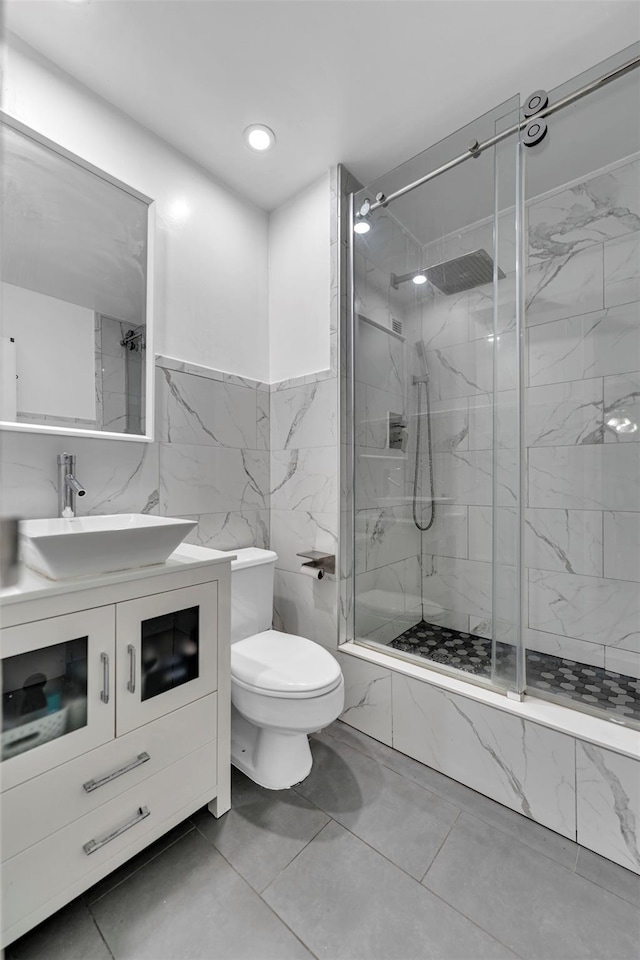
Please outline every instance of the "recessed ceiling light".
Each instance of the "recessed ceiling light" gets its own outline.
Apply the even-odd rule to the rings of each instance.
[[[354,226],[354,231],[358,234],[364,234],[368,233],[371,228],[371,224],[366,220],[362,219],[357,221]]]
[[[245,139],[249,147],[258,152],[263,152],[270,149],[275,144],[275,134],[270,128],[262,124],[253,124],[245,129],[244,134]]]
[[[427,277],[423,274],[419,273],[412,277],[413,284],[419,285],[427,283]]]

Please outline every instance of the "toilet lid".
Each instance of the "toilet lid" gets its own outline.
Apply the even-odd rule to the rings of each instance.
[[[277,696],[320,695],[333,689],[340,683],[341,669],[336,659],[320,645],[306,638],[269,630],[235,642],[231,648],[231,677],[243,686],[261,690]]]

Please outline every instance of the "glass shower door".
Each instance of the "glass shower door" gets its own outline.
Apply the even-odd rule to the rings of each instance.
[[[354,195],[353,278],[354,408],[355,640],[442,670],[458,672],[481,683],[516,684],[518,632],[505,627],[517,621],[517,524],[510,523],[497,548],[493,548],[494,507],[517,517],[519,496],[517,435],[507,421],[518,385],[515,310],[517,134],[371,213],[364,202],[391,193],[466,152],[472,139],[482,142],[519,121],[519,100],[514,98]],[[500,640],[512,644],[503,657],[496,657],[494,622],[499,623]],[[506,535],[514,537],[514,546],[503,556]],[[496,452],[496,438],[504,445],[506,452]]]
[[[527,650],[527,693],[562,701],[581,710],[602,712],[618,722],[640,722],[640,322],[640,70],[634,70],[550,116],[546,140],[526,152],[526,277],[527,375],[524,406],[523,454],[528,460],[528,497],[524,519],[527,595],[524,599],[524,633]],[[550,93],[551,104],[639,54],[638,44]]]

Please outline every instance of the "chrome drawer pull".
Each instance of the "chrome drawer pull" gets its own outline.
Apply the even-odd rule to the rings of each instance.
[[[127,683],[127,688],[129,692],[134,693],[135,689],[136,661],[136,651],[133,644],[128,644],[128,650],[130,661],[130,672],[129,679]]]
[[[84,852],[89,855],[101,848],[105,845],[118,837],[151,815],[147,806],[139,807],[134,817],[129,821],[100,839],[97,840],[93,839],[82,845]]]
[[[103,652],[101,655],[101,660],[103,668],[103,687],[100,696],[101,701],[106,704],[108,703],[110,694],[109,689],[109,655]]]
[[[114,780],[150,760],[150,755],[146,752],[142,752],[131,762],[119,769],[97,780],[92,779],[84,783],[83,787],[86,792],[90,792]]]

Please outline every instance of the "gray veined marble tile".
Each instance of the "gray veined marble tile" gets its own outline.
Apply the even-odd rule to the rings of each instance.
[[[582,663],[602,668],[606,667],[605,658],[605,645],[572,638],[526,628],[524,640],[527,651],[538,652],[572,660]],[[540,686],[541,681],[537,680],[536,687]],[[549,689],[552,684],[548,684]]]
[[[420,535],[413,521],[411,505],[406,505],[358,512],[358,532],[364,541],[363,547],[365,556],[366,569],[370,570],[420,554]]]
[[[269,460],[267,452],[210,446],[172,443],[160,443],[160,495],[161,513],[169,515],[223,513],[265,508],[268,500]]]
[[[258,450],[270,450],[270,394],[268,390],[260,389],[256,391],[256,445]]]
[[[609,646],[605,648],[604,661],[605,668],[613,672],[640,679],[640,651],[631,651]]]
[[[532,386],[628,373],[632,373],[640,369],[640,328],[635,304],[628,304],[581,316],[576,316],[532,327],[528,332],[529,381]]]
[[[427,366],[429,371],[431,388],[434,399],[444,400],[485,394],[489,395],[493,389],[493,344],[486,339],[481,339],[448,347],[427,351]]]
[[[126,391],[125,368],[125,356],[116,356],[104,355],[102,359],[102,379],[103,391],[107,392],[124,394]]]
[[[376,448],[357,447],[355,466],[355,496],[357,509],[382,508],[406,504],[406,493],[405,482],[408,476],[408,457],[400,451],[382,451]]]
[[[256,389],[163,369],[159,369],[157,379],[157,417],[158,439],[165,442],[219,446],[252,449],[256,449]]]
[[[573,187],[560,189],[552,194],[528,203],[527,208],[530,259],[545,259],[564,255],[640,229],[640,163],[636,160],[604,173],[598,174]]]
[[[640,582],[640,512],[631,512],[605,511],[604,516],[604,575],[610,578]]]
[[[338,518],[336,513],[317,513],[301,510],[278,510],[272,509],[270,518],[271,526],[271,548],[278,554],[277,568],[299,574],[304,559],[297,555],[299,551],[310,550],[318,550],[335,555],[337,551],[337,526]]]
[[[602,514],[598,511],[564,510],[539,508],[525,510],[525,558],[528,567],[599,577],[603,576],[603,537]]]
[[[579,741],[576,746],[578,842],[635,872],[640,874],[640,778],[638,774],[638,761],[588,743]]]
[[[640,232],[635,233],[607,242],[604,247],[604,262],[605,304],[608,307],[640,300]],[[638,229],[640,231],[640,216]]]
[[[529,598],[529,627],[541,631],[640,652],[640,593],[635,582],[631,582],[537,570],[529,570],[528,594]]]
[[[434,555],[450,557],[467,558],[469,546],[468,510],[482,508],[470,508],[461,504],[443,504],[435,504],[434,521],[430,529],[422,533],[422,543],[421,552],[426,555]],[[430,509],[426,506],[421,514],[426,524],[430,519]]]
[[[297,573],[276,569],[274,591],[274,628],[295,635],[310,639],[333,651],[337,649],[337,591],[335,580],[326,577],[321,581],[315,580]]]
[[[490,616],[492,608],[492,565],[488,563],[441,556],[437,556],[427,559],[423,566],[423,600],[432,604],[436,604],[444,609],[462,611],[466,613],[481,616]]]
[[[407,560],[385,565],[355,577],[355,628],[357,636],[365,636],[393,621],[406,612],[420,605],[421,599],[419,592],[411,594],[407,591],[405,576]]]
[[[555,446],[603,442],[603,389],[602,378],[552,384],[527,388],[525,396],[526,410],[526,446]]]
[[[414,679],[398,674],[392,676],[394,704],[393,744],[394,748],[568,837],[575,837],[575,812],[574,747],[573,738]]]
[[[430,419],[427,414],[426,399],[423,386],[420,401],[421,415],[420,419],[421,431],[421,447],[424,452],[427,448],[429,427],[431,430],[432,450],[466,450],[469,446],[469,404],[471,399],[478,400],[480,398],[469,398],[453,399],[442,401],[434,400],[430,401]],[[414,437],[418,426],[417,408],[418,402],[416,388],[414,388],[412,413],[409,418],[409,428]]]
[[[386,744],[391,745],[392,729],[391,681],[391,672],[366,660],[338,653],[337,657],[340,663],[345,683],[345,704],[341,718],[344,722]]]
[[[301,510],[322,513],[329,513],[338,510],[338,494],[337,459],[336,450],[331,447],[316,447],[273,452],[270,459],[271,467],[271,508],[278,510]]]
[[[469,338],[469,293],[465,292],[451,296],[437,295],[426,301],[423,308],[422,339],[425,349],[430,350],[466,342]]]
[[[529,503],[531,507],[572,509],[640,511],[640,485],[636,482],[640,472],[640,444],[595,444],[590,445],[555,447],[538,447],[529,449]]]
[[[188,516],[184,519],[192,519],[197,521],[198,525],[186,538],[186,542],[221,550],[229,551],[246,547],[261,546],[257,529],[258,521],[261,511],[249,511],[205,514]]]
[[[604,377],[604,442],[609,443],[640,442],[640,373],[630,373],[625,375]]]
[[[135,512],[158,512],[158,448],[156,444],[74,437],[71,449],[77,460],[77,475],[87,490],[79,509],[80,514],[97,514]],[[52,517],[57,515],[57,455],[67,444],[68,438],[53,436],[5,432],[2,437],[2,504],[4,513],[21,517]]]
[[[358,322],[356,357],[356,379],[394,394],[403,395],[405,387],[405,345],[402,341],[386,332],[363,321]],[[383,325],[389,326],[388,312]],[[369,316],[364,309],[362,312],[374,321],[376,316]]]
[[[271,396],[270,420],[271,426],[271,450],[282,450],[336,445],[337,439],[337,386],[335,380],[327,380],[282,391],[278,391]]]
[[[408,402],[403,395],[394,394],[360,382],[356,382],[355,389],[355,440],[358,445],[374,448],[383,449],[388,448],[389,422],[389,414],[393,413],[406,423],[408,414]]]

